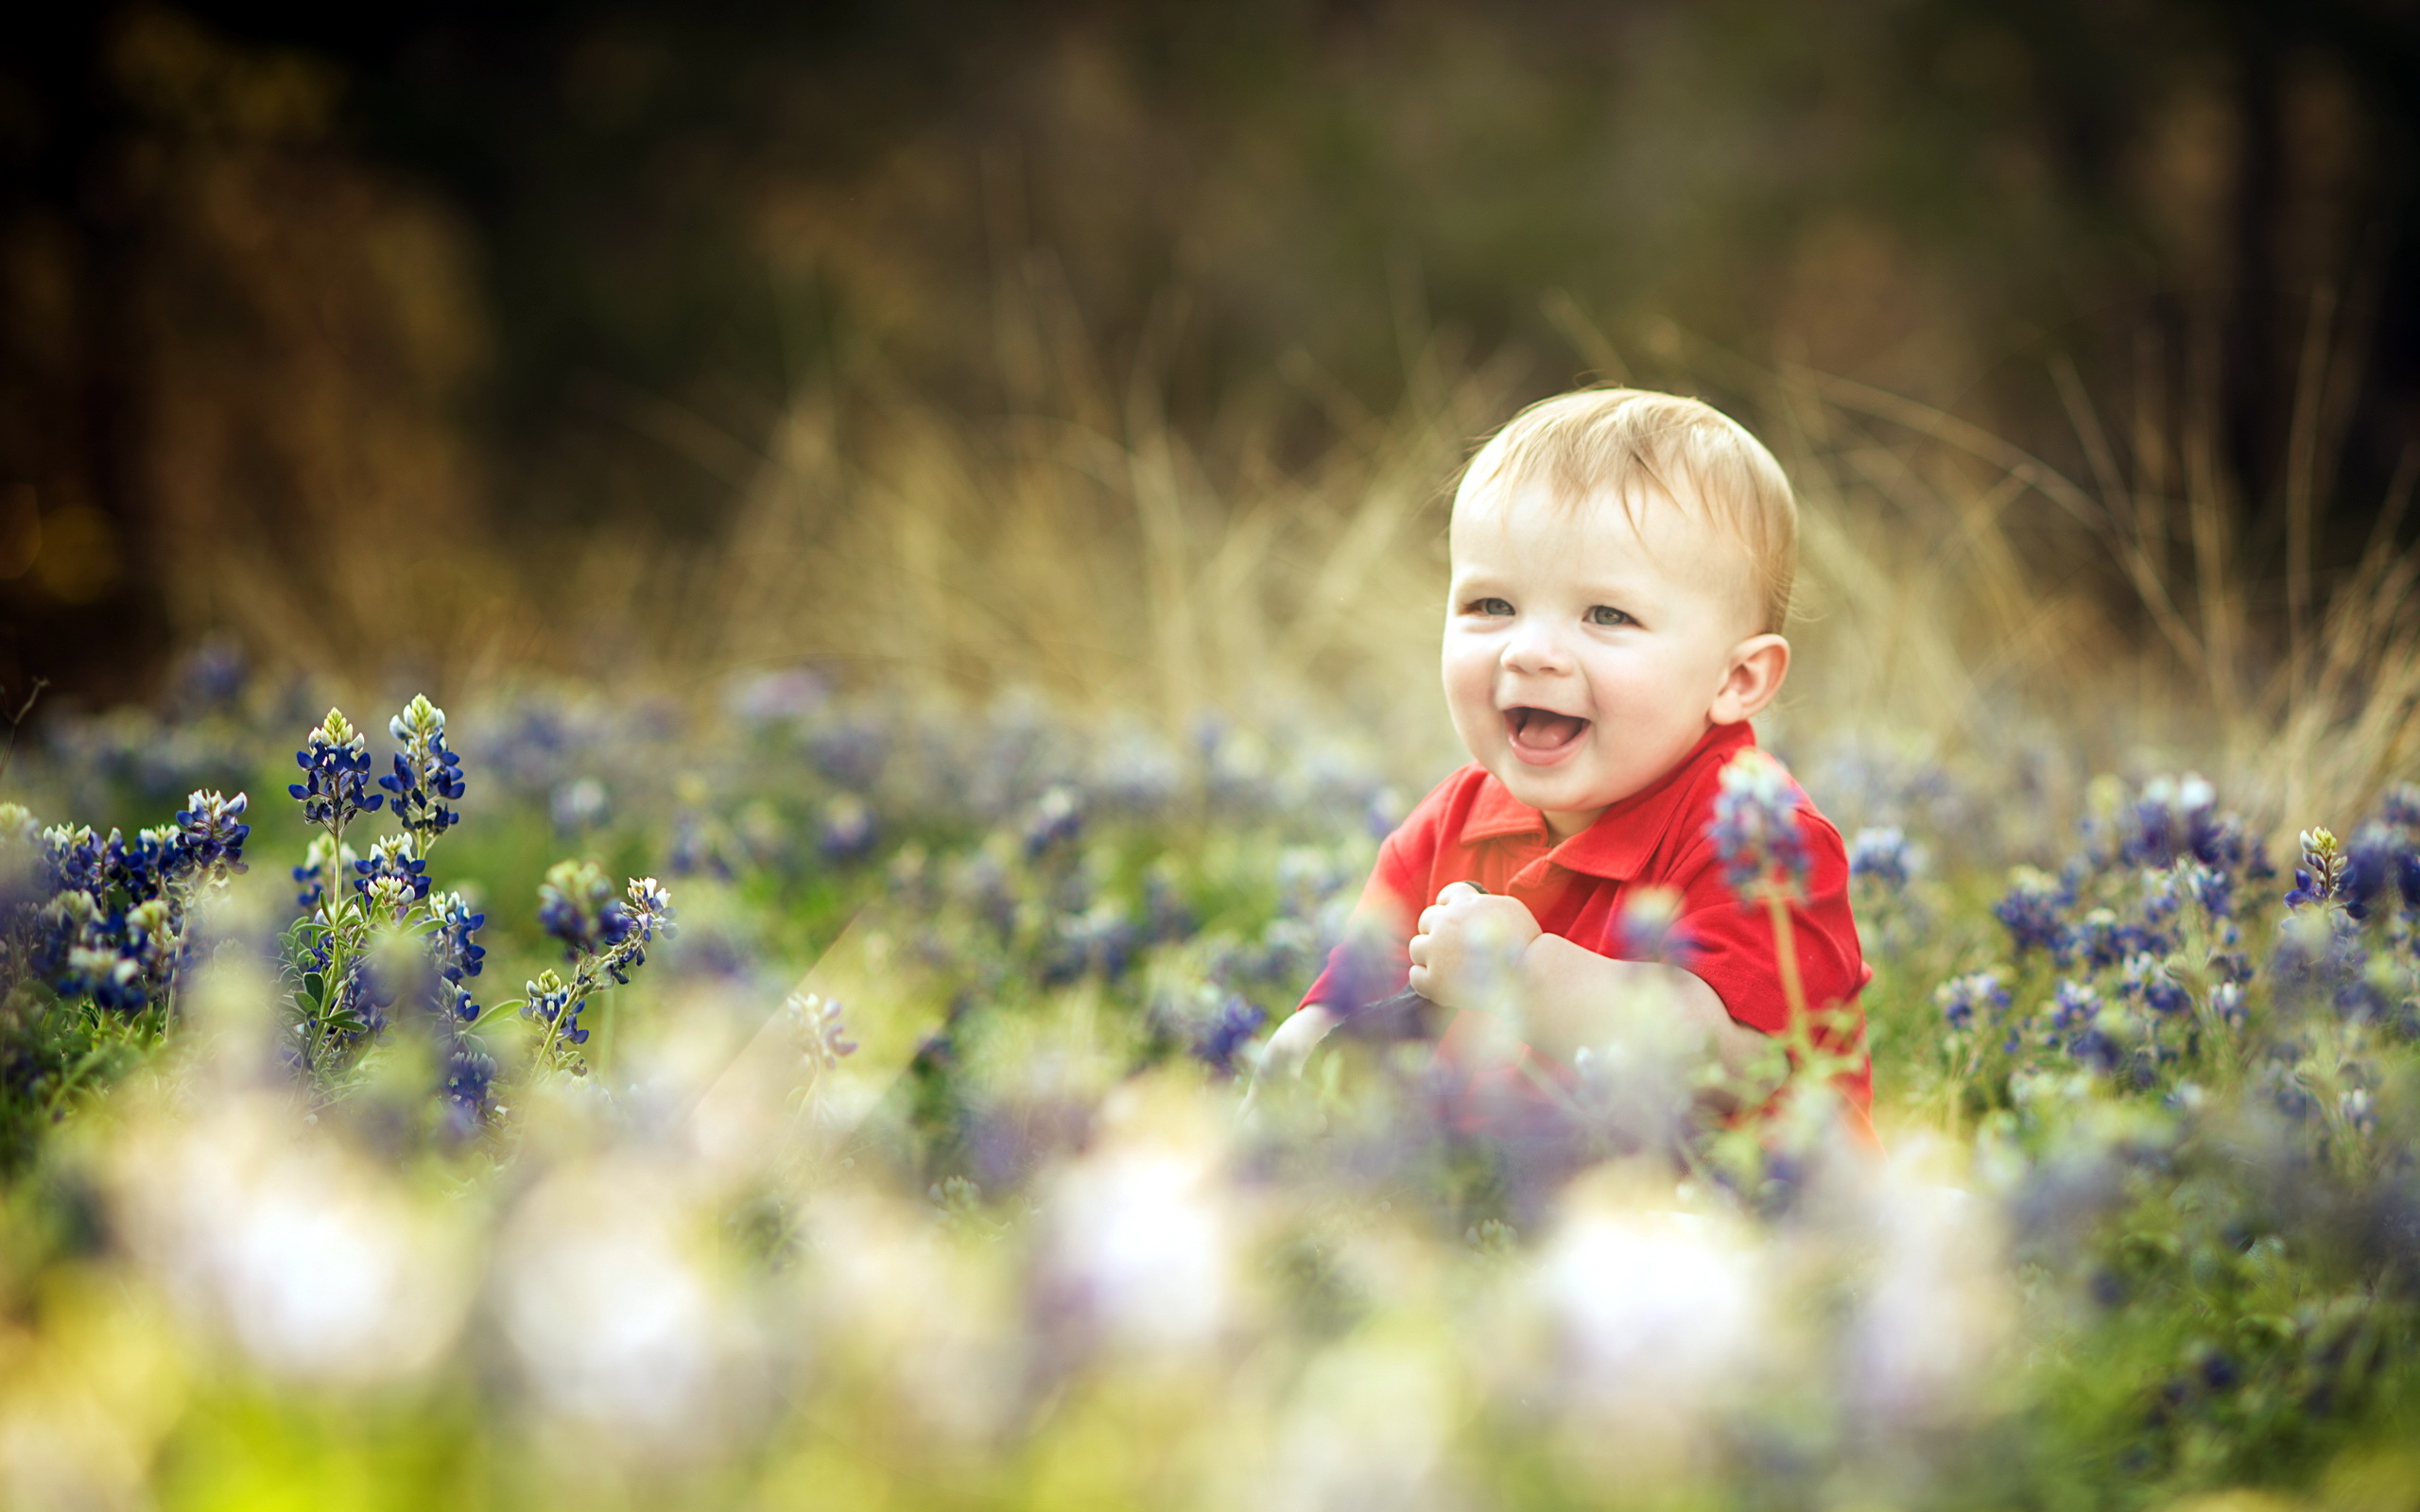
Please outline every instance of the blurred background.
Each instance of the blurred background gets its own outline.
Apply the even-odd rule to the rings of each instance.
[[[2420,413],[2420,242],[2413,236],[2420,9],[2394,0],[1992,4],[1972,0],[1424,4],[689,4],[285,9],[236,4],[59,8],[11,29],[0,88],[0,686],[47,678],[60,706],[152,696],[179,651],[214,637],[263,664],[436,692],[531,673],[654,679],[795,662],[976,692],[1011,681],[1183,713],[1269,682],[1379,690],[1378,712],[1428,699],[1442,491],[1472,439],[1524,401],[1593,378],[1680,387],[1725,404],[1770,438],[1837,539],[1809,538],[1810,633],[1856,642],[1857,696],[1927,711],[2112,675],[2284,723],[2276,687],[2317,679],[2330,622],[2357,681],[2395,628]],[[1968,648],[1931,681],[1908,671],[1945,635]]]

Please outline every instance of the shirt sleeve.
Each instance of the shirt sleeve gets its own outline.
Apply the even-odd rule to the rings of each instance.
[[[1683,894],[1681,932],[1691,947],[1685,964],[1713,988],[1734,1020],[1772,1036],[1788,1033],[1789,1014],[1770,910],[1762,901],[1744,904],[1733,890],[1712,842],[1693,836],[1672,879]],[[1802,798],[1797,812],[1809,863],[1805,885],[1786,908],[1804,1001],[1812,1017],[1812,1042],[1834,1053],[1863,1058],[1862,1011],[1857,998],[1868,977],[1849,904],[1847,857],[1839,832]]]

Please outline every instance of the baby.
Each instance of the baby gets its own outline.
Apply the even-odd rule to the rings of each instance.
[[[1779,693],[1792,654],[1783,634],[1796,563],[1796,504],[1776,460],[1744,428],[1697,400],[1616,388],[1570,393],[1530,407],[1496,434],[1470,463],[1453,504],[1442,678],[1454,727],[1474,761],[1435,788],[1383,844],[1344,944],[1266,1049],[1263,1069],[1299,1069],[1314,1044],[1360,1007],[1407,987],[1455,1015],[1439,1048],[1440,1066],[1461,1076],[1464,1108],[1486,1082],[1513,1093],[1620,1033],[1619,1005],[1661,1000],[1697,1056],[1739,1077],[1770,1060],[1768,1044],[1792,1028],[1769,912],[1741,906],[1708,831],[1723,766],[1755,743],[1749,721]],[[1791,786],[1808,867],[1789,912],[1810,1043],[1850,1066],[1836,1081],[1853,1125],[1870,1137],[1871,1081],[1857,995],[1867,978],[1847,899],[1849,868],[1839,833]],[[1640,900],[1660,900],[1685,949],[1638,960]]]

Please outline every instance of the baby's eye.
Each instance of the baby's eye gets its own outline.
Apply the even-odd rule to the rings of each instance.
[[[1588,624],[1600,627],[1616,627],[1637,623],[1633,616],[1617,609],[1609,606],[1599,605],[1591,608],[1586,616]]]
[[[1466,612],[1482,616],[1511,616],[1514,611],[1510,602],[1499,597],[1482,597],[1474,600],[1467,606]]]

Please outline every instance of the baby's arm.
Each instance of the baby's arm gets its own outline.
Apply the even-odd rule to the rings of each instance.
[[[1728,1085],[1706,1099],[1722,1109],[1760,1103],[1774,1091],[1771,1074],[1773,1040],[1733,1019],[1712,988],[1686,969],[1659,963],[1621,961],[1602,956],[1558,936],[1540,934],[1524,952],[1520,963],[1523,1040],[1535,1048],[1568,1063],[1582,1047],[1605,1044],[1628,1031],[1616,1005],[1653,993],[1668,1006],[1672,1026],[1704,1060],[1720,1065]]]
[[[1623,1005],[1646,999],[1665,1005],[1661,1016],[1736,1081],[1745,1081],[1771,1059],[1771,1039],[1733,1019],[1711,987],[1682,967],[1609,959],[1558,936],[1544,934],[1527,908],[1517,901],[1455,884],[1442,890],[1438,902],[1424,913],[1410,946],[1412,988],[1445,1007],[1487,1010],[1501,1005],[1506,987],[1518,1011],[1521,1040],[1567,1064],[1582,1047],[1603,1045],[1636,1031]],[[1752,1087],[1712,1100],[1718,1103],[1759,1101],[1772,1089]]]
[[[1314,1004],[1302,1006],[1272,1033],[1254,1074],[1300,1074],[1311,1051],[1340,1021],[1340,1017],[1322,1005]]]

